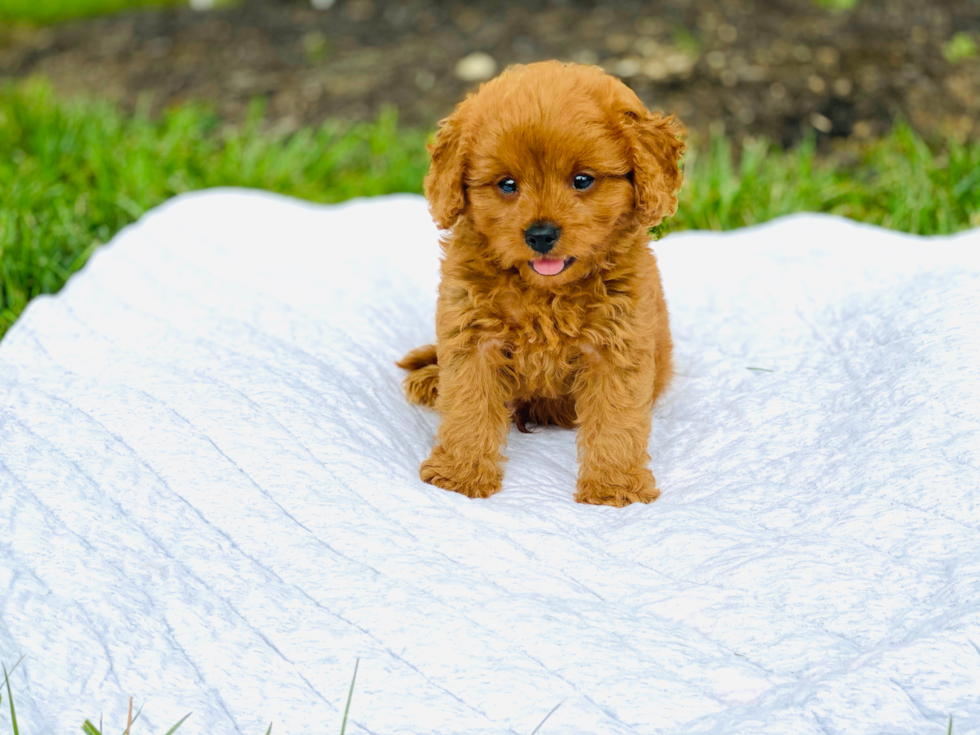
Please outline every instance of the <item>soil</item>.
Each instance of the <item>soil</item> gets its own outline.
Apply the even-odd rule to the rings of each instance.
[[[204,100],[233,123],[243,120],[252,97],[267,99],[267,125],[282,133],[329,118],[361,120],[374,118],[385,105],[396,105],[402,124],[431,126],[482,80],[511,64],[550,58],[596,63],[623,78],[651,108],[675,112],[696,135],[721,124],[733,136],[764,136],[791,146],[809,131],[820,137],[875,137],[899,120],[905,120],[925,134],[980,138],[980,59],[972,55],[980,38],[980,0],[858,0],[853,10],[834,11],[809,0],[682,0],[599,2],[545,0],[446,2],[421,0],[317,0],[327,8],[316,11],[307,0],[245,0],[238,5],[203,11],[184,7],[130,13],[38,30],[7,31],[0,41],[0,80],[45,74],[61,92],[99,93],[133,109],[141,98],[156,109],[181,101]],[[958,34],[963,58],[949,60],[950,41]]]

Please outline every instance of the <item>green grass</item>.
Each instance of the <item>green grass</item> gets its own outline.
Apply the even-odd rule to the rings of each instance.
[[[685,159],[685,182],[677,215],[668,222],[668,229],[706,229],[725,230],[766,221],[779,216],[804,211],[831,213],[901,231],[925,235],[949,234],[980,224],[980,142],[961,144],[951,139],[932,147],[905,125],[898,126],[887,138],[826,157],[819,157],[811,140],[786,153],[764,141],[749,141],[736,152],[729,140],[716,136],[705,149],[694,148]]]
[[[19,725],[16,714],[16,710],[9,677],[16,669],[23,660],[23,656],[8,673],[5,665],[1,665],[4,677],[3,686],[0,686],[0,704],[3,704],[3,692],[5,687],[10,711],[10,723],[12,735],[20,735]],[[355,665],[341,726],[340,735],[345,735],[354,689],[359,662],[358,658]],[[133,699],[130,698],[126,727],[123,731],[123,735],[131,735],[134,727],[142,711],[142,707],[133,716]],[[96,726],[89,720],[85,720],[80,728],[85,735],[104,735],[100,718],[100,726]],[[188,713],[166,731],[165,735],[173,735],[192,714]],[[264,735],[271,735],[272,729],[271,722]]]
[[[955,64],[966,60],[980,57],[980,46],[971,34],[960,32],[954,35],[943,47],[942,51],[945,58],[951,63]]]
[[[130,9],[164,5],[184,4],[185,0],[0,0],[0,22],[15,22],[36,25],[47,24],[91,16],[117,12]]]
[[[11,735],[20,735],[15,706],[10,684],[9,677],[21,662],[23,658],[8,672],[3,665],[4,682],[9,702],[11,721]],[[341,725],[340,735],[345,735],[353,696],[359,663],[359,658],[355,664]],[[132,711],[133,701],[130,697],[129,704],[129,712],[125,729],[122,735],[131,735],[133,726],[137,721],[142,711],[141,707],[134,716]],[[89,720],[85,720],[81,728],[85,735],[105,735],[101,725],[97,727]],[[559,702],[544,718],[529,735],[536,735],[551,716],[560,706],[564,702]],[[190,716],[190,712],[169,729],[164,735],[173,735]],[[3,701],[3,688],[0,686],[0,705]],[[271,722],[265,735],[271,735],[272,729]],[[950,730],[946,735],[953,735]],[[950,729],[952,721],[950,718]]]
[[[83,265],[93,250],[150,208],[179,193],[212,186],[230,185],[260,188],[320,202],[394,192],[419,192],[428,160],[424,148],[427,131],[398,129],[395,113],[385,113],[374,123],[349,126],[327,125],[281,137],[262,132],[260,106],[256,106],[244,128],[229,132],[215,115],[200,107],[182,105],[158,119],[127,115],[107,103],[92,101],[66,102],[57,98],[46,84],[33,82],[0,88],[0,337],[35,295],[55,292]],[[785,152],[763,141],[750,142],[738,149],[721,136],[688,152],[685,163],[686,178],[678,213],[664,229],[731,229],[799,211],[829,212],[911,233],[942,234],[980,225],[980,144],[948,141],[930,145],[901,125],[889,137],[832,157],[820,157],[811,142]]]
[[[9,677],[22,661],[23,656],[8,673],[3,665],[4,682],[8,698],[11,717],[11,735],[20,735]],[[342,722],[340,735],[345,735],[348,719],[359,663],[359,658],[355,665]],[[129,717],[123,735],[132,735],[132,726],[136,723],[142,708],[133,717],[132,710],[133,698],[129,700]],[[97,727],[89,720],[85,720],[81,728],[85,735],[104,735],[102,728]],[[530,735],[536,735],[559,707],[563,704],[564,700],[550,710]],[[190,716],[190,713],[182,718],[164,734],[173,735]],[[953,718],[950,714],[946,730],[946,735],[953,735]],[[3,688],[0,686],[0,705],[3,701]],[[271,735],[272,729],[271,722],[265,735]]]
[[[419,190],[427,164],[424,132],[398,132],[395,114],[387,113],[374,123],[344,127],[330,125],[284,137],[259,133],[260,108],[256,107],[250,122],[237,132],[222,132],[220,119],[200,108],[183,106],[152,122],[141,114],[130,118],[106,103],[61,104],[46,85],[35,83],[0,90],[0,336],[6,331],[33,296],[57,291],[98,246],[150,208],[179,193],[206,187],[229,185],[262,188],[320,202],[336,202],[355,196]]]
[[[826,9],[837,12],[845,12],[853,9],[858,4],[859,0],[815,0],[816,4]]]

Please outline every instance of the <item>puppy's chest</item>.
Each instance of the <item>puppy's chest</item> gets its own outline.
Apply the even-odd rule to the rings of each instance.
[[[527,305],[503,303],[496,314],[505,329],[503,337],[510,364],[522,392],[528,394],[541,392],[558,396],[568,392],[576,370],[580,367],[584,350],[600,342],[600,334],[603,330],[602,321],[583,304],[557,302],[557,304]]]

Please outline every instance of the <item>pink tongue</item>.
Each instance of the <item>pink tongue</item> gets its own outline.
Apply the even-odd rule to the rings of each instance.
[[[542,275],[550,276],[560,273],[564,267],[565,263],[563,259],[558,259],[538,258],[533,261],[532,265],[535,271]]]

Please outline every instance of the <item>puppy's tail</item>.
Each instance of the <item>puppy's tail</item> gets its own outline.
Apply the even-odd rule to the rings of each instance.
[[[437,350],[435,345],[429,345],[422,346],[412,350],[403,357],[400,361],[396,362],[397,366],[407,370],[414,371],[428,366],[437,364]]]
[[[396,365],[411,372],[403,382],[403,387],[410,402],[423,406],[434,407],[437,395],[439,369],[437,361],[436,345],[424,345],[413,350],[406,354]]]

